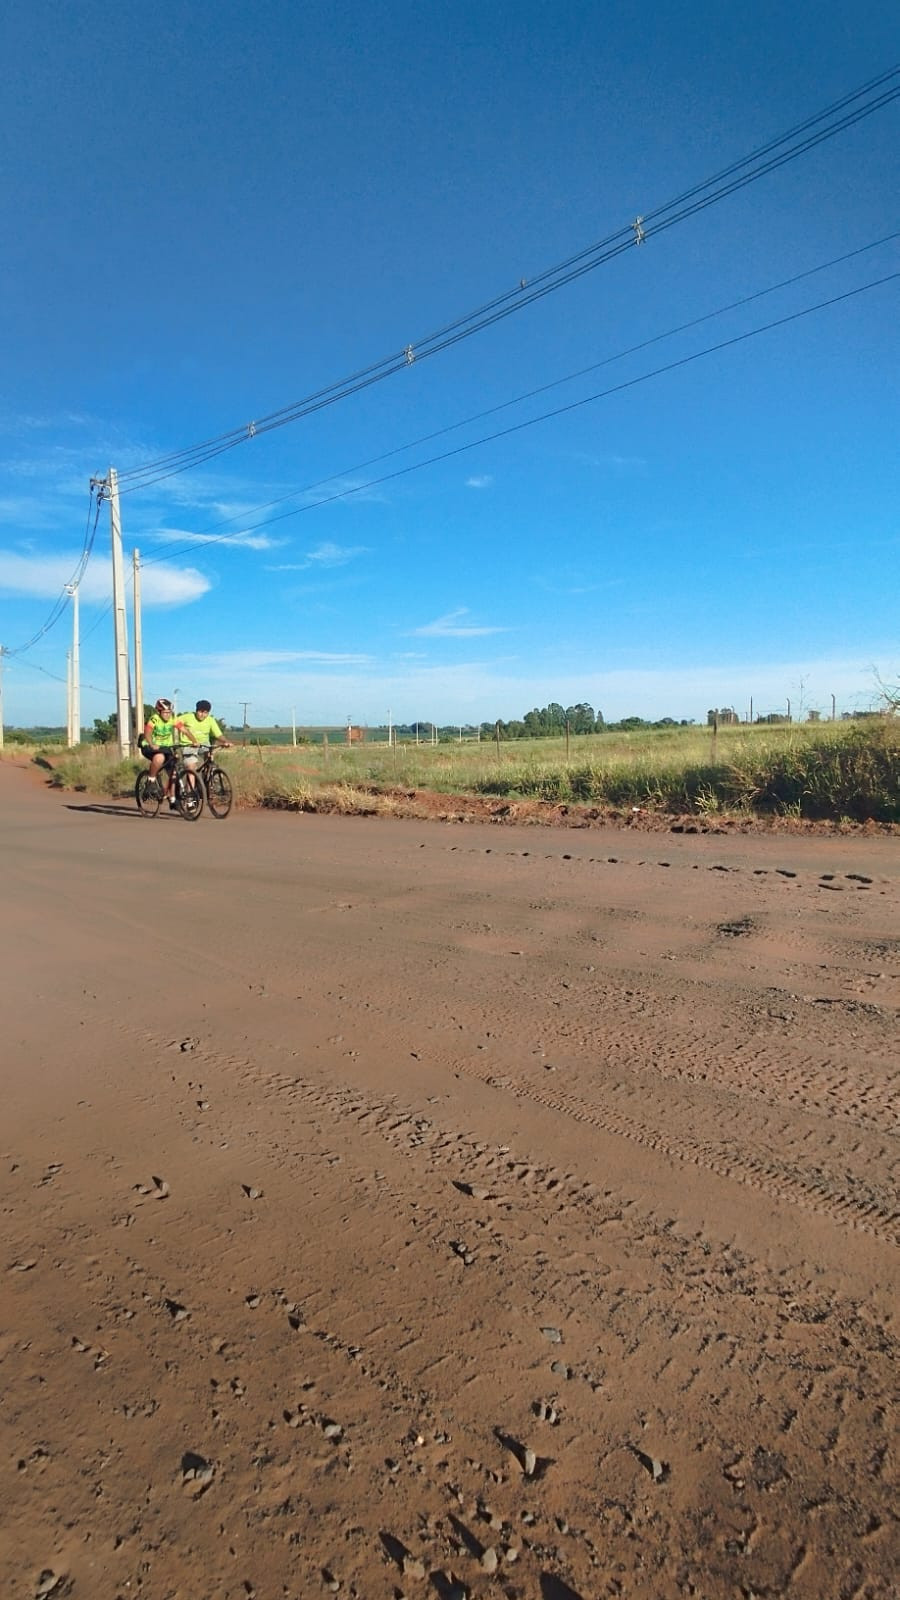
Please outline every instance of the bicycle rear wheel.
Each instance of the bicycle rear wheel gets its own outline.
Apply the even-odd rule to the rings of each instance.
[[[143,771],[138,775],[135,786],[135,798],[137,806],[142,815],[149,817],[154,817],[158,814],[162,799],[162,793],[156,778],[151,777],[149,771]]]
[[[206,801],[211,815],[219,820],[228,816],[233,804],[233,791],[230,779],[222,768],[214,767],[210,770],[206,783]]]
[[[204,801],[202,784],[198,781],[193,785],[189,783],[186,777],[182,776],[177,781],[177,808],[183,819],[193,821],[198,819],[203,809]]]

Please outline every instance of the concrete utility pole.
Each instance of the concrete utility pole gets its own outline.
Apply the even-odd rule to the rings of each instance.
[[[98,487],[109,500],[110,512],[115,651],[116,659],[116,704],[117,738],[120,759],[131,755],[131,713],[129,687],[129,670],[120,513],[117,472],[110,466],[106,479],[92,479],[92,486]]]
[[[73,735],[73,712],[72,689],[72,652],[67,650],[66,657],[66,743],[68,748],[72,748],[75,742]]]
[[[78,585],[67,586],[67,591],[72,599],[73,617],[73,627],[72,648],[68,658],[67,731],[67,743],[71,747],[80,743],[81,739],[80,672],[80,638]]]
[[[295,749],[297,744],[296,719],[296,709],[292,707],[292,744]]]
[[[73,632],[72,655],[72,719],[73,743],[77,745],[81,743],[81,708],[80,685],[80,630],[79,607],[79,590],[76,584],[73,594]]]
[[[144,717],[143,663],[142,652],[142,626],[141,567],[139,551],[136,547],[133,552],[133,605],[134,647],[135,743],[139,740],[143,731]]]

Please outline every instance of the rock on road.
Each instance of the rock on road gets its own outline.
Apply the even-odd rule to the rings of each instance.
[[[312,1595],[677,1600],[682,1596],[884,1600],[896,1590],[896,1487],[890,1453],[895,1383],[900,934],[897,841],[877,838],[692,837],[245,813],[223,822],[140,818],[132,806],[46,791],[11,764],[0,764],[3,1056],[0,1575],[5,1596],[293,1600]]]

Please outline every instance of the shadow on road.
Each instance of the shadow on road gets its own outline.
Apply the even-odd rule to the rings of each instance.
[[[133,805],[129,808],[126,801],[118,805],[110,804],[89,803],[85,804],[67,803],[66,809],[78,813],[90,813],[139,820],[144,820],[139,812]]]

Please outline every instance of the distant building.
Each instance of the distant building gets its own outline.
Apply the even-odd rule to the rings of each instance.
[[[707,713],[707,722],[708,726],[734,725],[739,723],[740,719],[736,711],[731,706],[717,709],[710,709]]]

